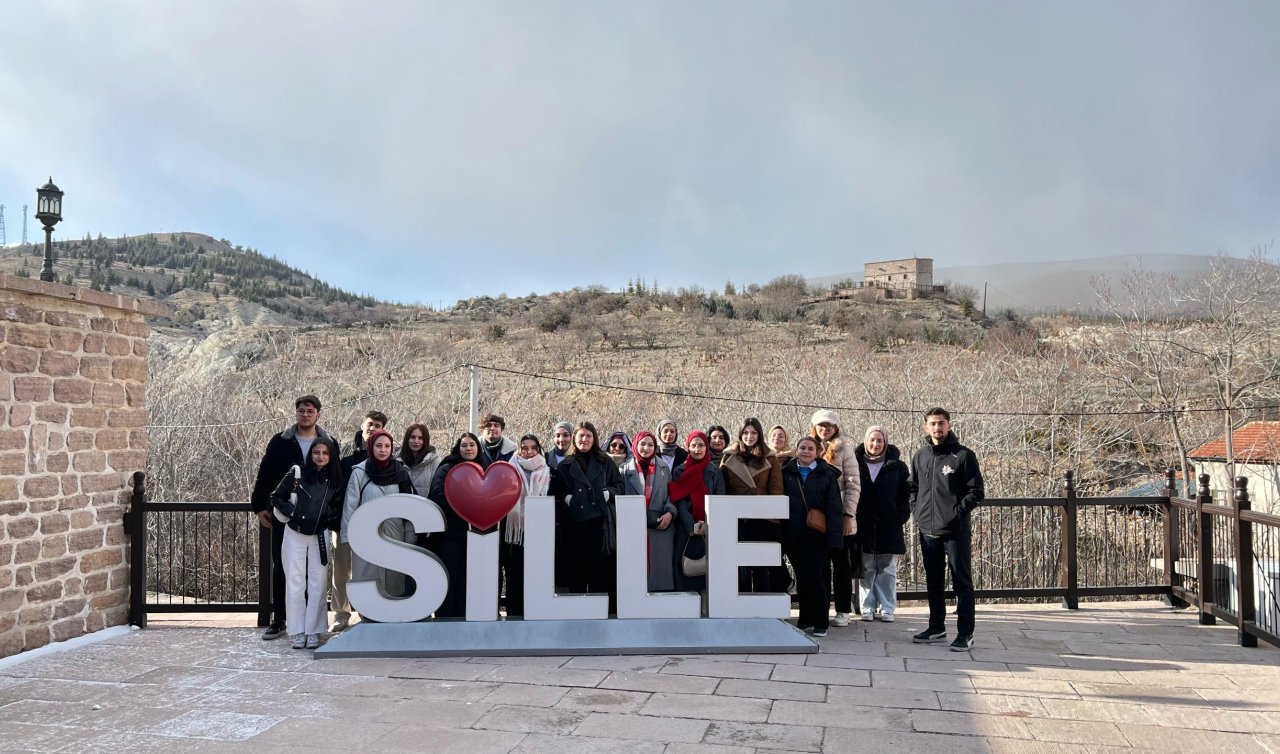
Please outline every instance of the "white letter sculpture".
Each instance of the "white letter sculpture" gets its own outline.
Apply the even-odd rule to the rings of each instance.
[[[786,619],[790,614],[790,597],[785,594],[740,594],[738,590],[738,571],[740,566],[779,566],[781,562],[781,546],[772,542],[738,542],[738,520],[748,518],[787,520],[789,513],[788,497],[776,495],[750,496],[730,496],[708,495],[706,499],[708,544],[708,615],[713,618],[773,618]]]
[[[355,510],[348,523],[348,538],[352,551],[371,564],[411,576],[417,585],[414,594],[405,598],[391,598],[383,593],[376,580],[351,581],[348,586],[348,595],[353,608],[362,616],[380,622],[412,622],[426,619],[442,604],[448,589],[448,572],[436,555],[412,544],[384,538],[378,530],[386,519],[407,519],[417,533],[444,532],[445,526],[444,516],[438,505],[426,498],[417,495],[397,493],[366,502]]]

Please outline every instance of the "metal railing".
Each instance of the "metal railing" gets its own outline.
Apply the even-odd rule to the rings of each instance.
[[[1066,473],[1059,498],[987,498],[972,517],[973,578],[977,600],[1060,600],[1066,609],[1076,609],[1081,599],[1159,597],[1178,607],[1195,606],[1201,624],[1210,625],[1221,619],[1236,625],[1241,646],[1257,646],[1258,639],[1280,646],[1280,516],[1251,511],[1245,478],[1237,477],[1234,500],[1226,505],[1213,502],[1207,474],[1199,477],[1199,490],[1194,500],[1176,496],[1176,473],[1169,468],[1164,495],[1140,497],[1079,497],[1072,472]],[[131,545],[131,581],[130,623],[144,627],[151,612],[257,612],[259,625],[267,625],[271,612],[271,533],[259,525],[248,503],[153,502],[146,499],[143,473],[134,473],[132,504],[126,519]],[[913,520],[907,527],[907,551],[899,565],[899,599],[921,600],[927,597]]]

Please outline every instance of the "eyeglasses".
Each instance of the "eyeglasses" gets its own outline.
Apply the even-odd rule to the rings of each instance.
[[[610,450],[625,450],[625,446],[621,443],[612,443],[608,446]]]
[[[296,409],[296,414],[305,416],[310,415],[316,415],[320,412],[316,409],[312,408],[300,408]]]

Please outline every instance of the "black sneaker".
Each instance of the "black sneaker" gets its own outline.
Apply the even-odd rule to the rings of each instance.
[[[950,650],[958,652],[971,650],[975,642],[972,635],[960,635],[950,644]]]
[[[282,624],[273,624],[267,628],[267,629],[262,635],[262,640],[274,640],[286,635],[286,627]]]
[[[819,638],[827,636],[827,629],[814,629],[811,634],[813,637],[817,637]]]
[[[931,629],[927,629],[917,634],[913,635],[912,639],[914,643],[919,643],[926,644],[937,643],[945,641],[947,636],[945,630],[941,631],[935,631]]]

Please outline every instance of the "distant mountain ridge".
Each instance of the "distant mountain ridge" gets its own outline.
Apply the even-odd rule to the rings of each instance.
[[[1170,275],[1183,280],[1203,275],[1208,269],[1213,256],[1177,254],[1131,254],[1044,262],[1000,263],[981,265],[935,266],[933,282],[969,285],[976,289],[980,301],[985,283],[987,294],[986,308],[988,312],[1010,309],[1020,311],[1089,310],[1098,309],[1098,304],[1091,279],[1100,275],[1115,280],[1137,265],[1148,272]],[[825,287],[844,279],[863,280],[860,272],[809,279],[811,285]],[[935,265],[944,260],[935,259]]]

